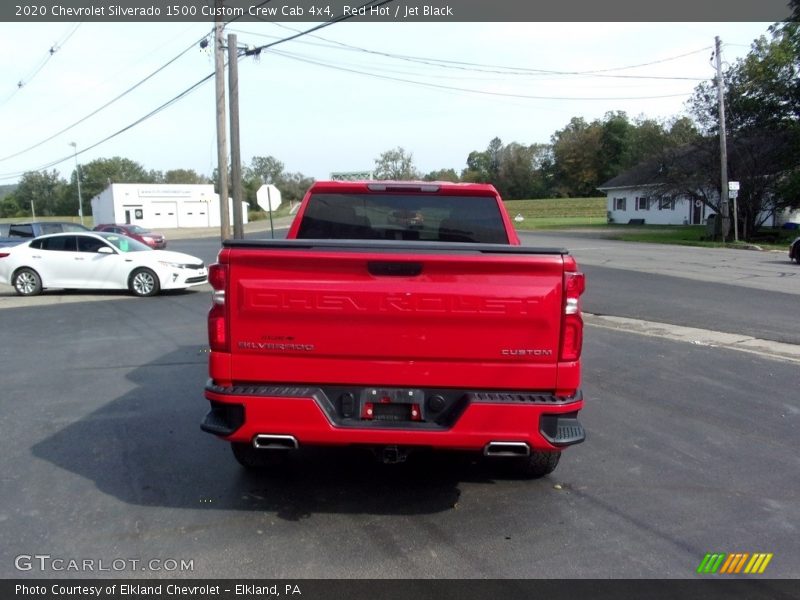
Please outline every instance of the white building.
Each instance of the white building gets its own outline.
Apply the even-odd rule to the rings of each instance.
[[[605,186],[597,188],[607,194],[607,203],[608,215],[610,222],[627,224],[632,221],[637,222],[641,220],[646,224],[667,225],[702,224],[709,215],[714,212],[703,202],[686,198],[680,198],[672,200],[661,200],[653,196],[652,186],[642,185],[618,186]]]
[[[92,211],[95,224],[106,223],[117,223],[136,224],[148,229],[193,227],[220,227],[220,210],[219,195],[215,193],[213,184],[110,184],[107,188],[91,200]],[[248,204],[242,201],[243,222],[248,223]],[[229,197],[229,209],[231,216],[233,203]]]
[[[596,189],[606,193],[608,216],[610,222],[625,224],[632,223],[643,223],[649,225],[693,225],[704,224],[709,216],[716,212],[703,202],[686,197],[677,197],[670,200],[659,198],[659,182],[661,170],[658,162],[650,161],[636,166],[602,184]],[[787,222],[800,223],[800,211],[792,211],[786,210],[777,215],[764,210],[760,219],[766,227],[779,226]],[[715,195],[711,198],[712,204],[717,204],[719,195],[714,192],[707,192]]]

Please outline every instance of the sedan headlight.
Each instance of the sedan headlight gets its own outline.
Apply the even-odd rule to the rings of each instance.
[[[179,263],[164,261],[158,261],[160,265],[170,268],[179,269],[185,269],[189,267],[189,265]]]

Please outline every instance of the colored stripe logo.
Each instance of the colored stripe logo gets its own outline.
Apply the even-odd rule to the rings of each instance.
[[[773,557],[773,553],[707,553],[696,570],[698,574],[763,574]]]

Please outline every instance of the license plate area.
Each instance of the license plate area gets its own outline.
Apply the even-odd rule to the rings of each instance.
[[[402,422],[420,422],[425,420],[424,416],[425,398],[423,390],[402,388],[365,388],[360,395],[360,419],[367,421]]]

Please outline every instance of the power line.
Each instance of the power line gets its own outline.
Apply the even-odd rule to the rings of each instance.
[[[388,80],[417,85],[433,88],[494,96],[542,100],[575,101],[604,101],[627,100],[647,100],[688,96],[690,93],[631,97],[574,97],[542,96],[497,92],[475,89],[457,87],[418,81],[367,72],[335,65],[301,57],[284,51],[273,50],[272,53],[286,58],[337,70]]]
[[[215,74],[212,72],[158,107],[126,126],[120,129],[114,133],[78,151],[77,155],[85,153],[131,129],[159,113],[182,99],[197,89],[203,84],[214,77]],[[0,180],[5,180],[14,179],[30,171],[39,171],[44,170],[59,164],[74,157],[76,153],[73,153],[36,168],[14,173],[0,175]]]
[[[353,51],[443,68],[465,70],[507,75],[537,75],[586,76],[616,78],[677,80],[700,81],[705,80],[701,78],[640,75],[610,75],[609,72],[633,69],[672,61],[709,50],[710,46],[674,56],[645,63],[603,69],[580,71],[557,70],[525,67],[517,67],[469,62],[399,54],[373,50],[334,40],[317,35],[309,36]],[[271,24],[292,31],[298,31],[297,29],[278,23]]]
[[[256,47],[248,50],[244,53],[248,56],[258,55],[264,50],[286,42],[291,41],[300,37],[311,34],[316,31],[357,16],[358,11],[363,8],[372,7],[378,7],[392,2],[395,0],[383,0],[379,2],[376,0],[369,0],[350,14],[341,16],[311,28],[303,31],[299,31],[294,35],[281,39],[271,43]],[[265,19],[257,17],[257,19],[266,22],[270,22]]]
[[[370,69],[397,75],[406,75],[425,78],[434,78],[438,81],[445,80],[455,80],[460,81],[467,80],[488,81],[492,82],[499,81],[507,82],[512,81],[516,84],[520,79],[509,79],[508,77],[496,76],[463,75],[463,76],[444,74],[434,70],[421,70],[410,67],[406,68],[399,66],[382,64],[374,66],[356,62],[349,62],[345,60],[336,62],[337,66],[345,67]],[[551,76],[549,77],[538,77],[534,80],[537,84],[548,81],[566,82],[564,76]],[[655,76],[651,77],[642,77],[642,79],[661,79],[667,81],[675,79],[683,80],[687,79],[698,82],[706,80],[699,78],[675,78],[665,77],[661,78]],[[287,53],[293,57],[314,60],[317,58],[309,54]],[[630,76],[630,80],[639,80],[638,76]],[[616,83],[614,88],[619,88],[625,84]],[[596,77],[594,76],[578,76],[582,77]],[[642,87],[637,85],[628,87]],[[326,63],[331,64],[332,60]]]
[[[0,158],[0,162],[14,158],[43,145],[87,120],[113,104],[139,87],[172,64],[182,57],[190,50],[196,47],[199,42],[206,38],[205,34],[203,37],[196,41],[194,41],[184,50],[141,80],[118,95],[114,98],[85,116],[46,138],[24,149],[7,156]]]
[[[179,101],[216,75],[212,72],[208,75],[163,104],[147,114],[112,134],[80,150],[77,154],[85,153],[129,130],[157,114],[173,104]],[[240,55],[239,59],[246,55],[259,54],[265,47],[271,47],[290,40],[350,18],[355,15],[343,16],[314,27],[306,31],[272,43]],[[72,158],[74,154],[50,162],[37,168],[14,173],[0,174],[0,180],[15,179],[29,171],[40,171],[52,167]],[[386,0],[376,3],[375,0],[371,0],[362,6],[365,7],[372,5],[379,6],[394,1]],[[208,36],[204,36],[180,54],[169,62],[173,62],[197,43]],[[127,93],[142,83],[143,81],[122,94]],[[261,5],[267,4],[271,0],[265,0]],[[92,115],[87,115],[82,121]]]
[[[27,86],[41,71],[44,67],[52,58],[67,42],[82,24],[78,23],[59,41],[55,42],[49,49],[47,53],[41,61],[27,77],[24,77],[18,81],[15,88],[0,104],[0,107],[4,105],[14,97],[18,91]]]

